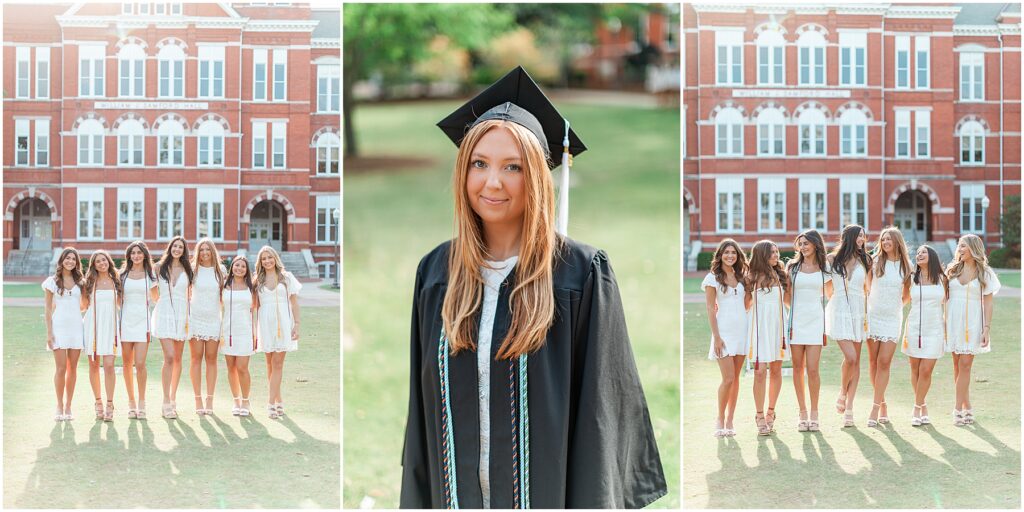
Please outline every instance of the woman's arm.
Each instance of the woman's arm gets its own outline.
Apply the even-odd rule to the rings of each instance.
[[[983,347],[987,347],[990,342],[990,329],[993,312],[993,294],[988,294],[983,297],[984,313],[983,321],[982,338],[981,342]]]
[[[52,327],[53,305],[53,300],[54,294],[49,290],[45,290],[45,303],[44,316],[47,334],[46,343],[48,348],[52,349],[54,340]]]
[[[706,310],[708,315],[712,333],[715,344],[715,351],[716,355],[720,355],[719,348],[719,343],[721,340],[719,332],[719,327],[717,323],[717,290],[713,287],[706,286],[705,288]]]
[[[826,297],[830,300],[834,293],[834,288],[833,283],[831,279],[826,279],[825,284],[825,293]]]
[[[289,298],[292,310],[292,317],[293,321],[292,332],[292,339],[296,341],[299,337],[299,307],[297,299],[297,294],[292,294]]]

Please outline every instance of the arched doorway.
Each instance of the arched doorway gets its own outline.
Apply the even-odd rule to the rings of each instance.
[[[53,228],[50,208],[46,202],[33,196],[22,201],[18,206],[16,210],[18,233],[17,249],[24,250],[49,250],[51,246]]]
[[[925,193],[919,190],[907,190],[898,196],[894,205],[894,226],[899,228],[908,243],[916,244],[923,243],[931,239],[931,201]]]
[[[263,200],[254,206],[250,215],[249,228],[249,251],[254,253],[267,244],[280,253],[285,245],[286,232],[285,225],[286,219],[284,207],[276,201],[270,200]]]

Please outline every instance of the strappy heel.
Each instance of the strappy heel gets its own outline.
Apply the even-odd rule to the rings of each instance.
[[[877,420],[879,424],[890,424],[890,419],[887,415],[887,406],[885,400],[878,405],[886,409],[886,414],[881,416],[881,407],[879,411],[880,415]]]
[[[204,411],[206,415],[214,415],[214,395],[212,394],[207,396],[206,396],[204,401],[206,405]]]
[[[102,398],[96,398],[94,404],[94,408],[95,412],[96,420],[103,420],[104,417],[103,402]]]
[[[799,411],[799,415],[797,425],[797,430],[800,432],[807,432],[809,429],[809,421],[804,417],[807,415],[807,411]]]
[[[241,406],[239,410],[239,416],[243,417],[247,417],[251,414],[249,406],[247,405],[250,401],[249,398],[244,398],[244,396],[241,400]]]
[[[268,404],[268,415],[270,419],[278,419],[280,416],[277,411],[277,408],[275,404]]]
[[[870,414],[867,422],[867,426],[872,428],[879,426],[879,421],[876,415],[873,419]],[[877,414],[876,409],[880,411],[881,404],[877,403],[873,403],[872,414]]]
[[[835,404],[837,413],[842,415],[846,409],[846,405],[847,397],[844,395],[840,395],[837,399]]]
[[[233,402],[232,415],[235,416],[239,416],[241,408],[240,405],[241,400],[239,396],[234,396],[233,398]]]
[[[65,416],[63,412],[63,409],[58,409],[55,415],[54,416],[54,421],[56,422],[60,422],[65,420]]]
[[[178,417],[174,402],[169,402],[162,405],[162,414],[165,419],[177,419]]]
[[[921,419],[921,417],[918,413],[918,411],[923,411],[923,405],[919,405],[915,404],[914,407],[914,411],[913,415],[911,419],[911,425],[914,427],[918,427],[924,424]]]
[[[776,415],[773,408],[768,408],[765,418],[768,426],[769,432],[775,432],[774,426],[776,418]]]
[[[201,395],[196,395],[195,398],[200,405],[196,406],[195,410],[196,414],[201,416],[206,414],[206,409],[202,406],[203,402],[202,397]]]
[[[852,409],[846,409],[843,415],[844,420],[843,427],[846,428],[855,426],[855,423]]]
[[[136,410],[134,401],[130,401],[127,416],[130,419],[137,419],[137,410]]]
[[[140,400],[138,403],[138,409],[136,409],[136,419],[141,420],[146,420],[147,418],[145,404],[145,400]]]
[[[963,414],[964,424],[970,425],[975,423],[975,419],[973,413],[973,409],[964,409]]]
[[[965,423],[963,411],[959,409],[954,409],[953,414],[954,426],[963,426],[967,423]]]
[[[106,402],[107,406],[104,411],[103,420],[105,422],[112,422],[113,420],[114,408],[112,399]]]
[[[283,402],[279,402],[275,405],[278,415],[281,416],[285,416],[284,404]]]
[[[818,419],[808,419],[808,432],[820,432],[820,425]],[[812,410],[810,416],[818,416],[817,411]]]
[[[766,436],[770,435],[770,430],[767,425],[764,413],[759,411],[755,416],[755,422],[757,426],[758,431],[758,435],[762,436]]]

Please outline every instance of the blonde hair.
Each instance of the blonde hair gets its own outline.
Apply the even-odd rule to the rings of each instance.
[[[904,283],[908,282],[912,273],[908,250],[903,236],[899,229],[893,226],[887,226],[880,233],[872,255],[874,262],[874,272],[876,277],[883,277],[885,270],[887,257],[882,245],[882,238],[888,234],[892,240],[896,250],[898,260],[902,274],[902,279]]]
[[[279,282],[283,282],[287,288],[287,281],[285,278],[285,270],[279,254],[271,246],[266,245],[259,250],[255,261],[256,271],[256,289],[264,286],[266,278],[266,270],[262,264],[263,255],[268,252],[273,256],[275,263],[275,271],[278,275]]]
[[[541,142],[530,131],[515,123],[499,120],[486,120],[470,129],[463,140],[457,154],[452,183],[454,194],[454,236],[448,258],[448,284],[442,308],[442,320],[453,354],[465,349],[475,349],[477,330],[476,314],[482,303],[482,289],[484,282],[480,269],[485,263],[485,247],[482,221],[472,208],[465,188],[473,150],[483,136],[492,129],[505,129],[510,133],[517,146],[522,159],[526,202],[522,225],[521,244],[518,257],[515,285],[510,294],[511,323],[497,355],[499,359],[510,359],[541,349],[554,319],[553,272],[554,257],[560,241],[555,232],[555,202],[553,182]]]
[[[203,237],[197,241],[193,253],[190,263],[196,274],[198,274],[200,267],[199,263],[200,253],[200,248],[204,245],[208,246],[212,253],[213,266],[219,287],[224,281],[225,276],[223,274],[221,260],[217,249],[213,241],[207,237]]]
[[[977,277],[983,289],[987,284],[987,275],[989,268],[983,242],[980,237],[974,234],[966,234],[959,239],[968,249],[974,261],[977,268]],[[956,279],[963,271],[965,264],[961,259],[960,250],[955,250],[953,259],[947,267],[946,272],[948,280]]]

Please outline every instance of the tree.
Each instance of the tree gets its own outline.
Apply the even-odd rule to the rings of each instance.
[[[1000,219],[1000,224],[1004,246],[1012,248],[1015,252],[1019,252],[1021,232],[1021,195],[1006,196],[1002,215]]]

